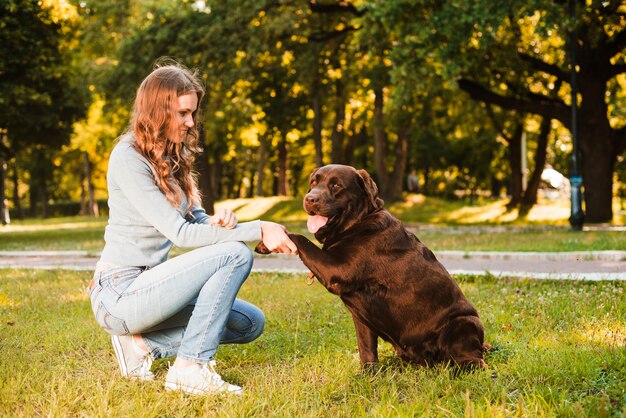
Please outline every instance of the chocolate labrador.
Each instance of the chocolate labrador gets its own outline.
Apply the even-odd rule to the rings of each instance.
[[[289,234],[290,239],[297,245],[302,261],[328,291],[340,297],[351,313],[355,324],[360,358],[363,365],[378,362],[377,342],[379,337],[391,343],[399,357],[413,364],[430,366],[440,363],[452,363],[465,368],[474,366],[485,367],[483,356],[484,330],[476,310],[464,295],[459,287],[435,256],[417,237],[406,230],[402,223],[385,210],[376,185],[365,170],[357,170],[352,167],[334,164],[315,169],[310,176],[310,188],[302,203],[309,216],[307,227],[323,245],[321,249],[302,235]],[[257,252],[268,253],[262,242],[257,248]]]

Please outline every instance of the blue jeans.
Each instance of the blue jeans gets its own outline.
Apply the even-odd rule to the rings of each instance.
[[[90,296],[93,310],[97,321],[104,330],[113,335],[141,334],[153,358],[176,356],[197,363],[208,363],[214,355],[220,343],[247,343],[257,338],[263,331],[265,320],[263,312],[255,306],[235,297],[252,268],[253,257],[249,248],[241,242],[228,242],[195,249],[149,269],[144,267],[124,267],[108,269],[98,274]]]

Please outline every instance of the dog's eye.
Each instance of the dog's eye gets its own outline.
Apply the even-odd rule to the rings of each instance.
[[[338,183],[332,183],[334,184],[330,184],[332,185],[330,186],[332,190],[337,191],[341,189],[343,187]]]

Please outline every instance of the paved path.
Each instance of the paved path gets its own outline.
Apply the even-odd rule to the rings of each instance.
[[[452,274],[489,274],[499,277],[523,277],[544,279],[622,280],[626,280],[626,251],[570,252],[545,253],[541,252],[489,252],[441,251],[434,254]],[[0,268],[59,269],[82,270],[92,270],[100,254],[82,251],[0,251]],[[279,254],[265,256],[255,255],[253,271],[308,272],[308,270],[297,257]]]

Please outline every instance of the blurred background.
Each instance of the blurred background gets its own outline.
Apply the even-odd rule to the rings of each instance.
[[[204,207],[210,212],[217,201],[265,196],[303,196],[311,169],[327,163],[349,164],[372,173],[386,202],[418,202],[417,195],[464,201],[466,205],[504,199],[507,209],[524,218],[541,199],[567,202],[581,190],[585,222],[622,224],[626,198],[626,5],[621,1],[573,0],[476,0],[472,1],[382,0],[243,0],[195,1],[151,0],[1,0],[0,11],[0,220],[77,215],[105,216],[107,159],[117,137],[126,129],[136,88],[157,62],[170,58],[199,72],[208,90],[201,106],[203,152],[196,161]]]

